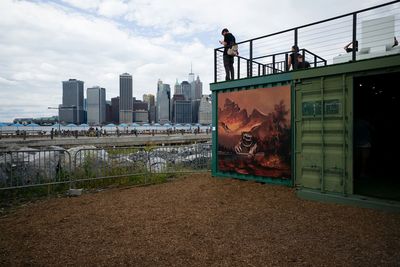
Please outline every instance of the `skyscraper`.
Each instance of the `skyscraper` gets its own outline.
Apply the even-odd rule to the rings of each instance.
[[[185,97],[185,100],[189,100],[192,99],[191,92],[192,91],[191,88],[191,84],[187,81],[183,81],[181,84],[182,93]]]
[[[201,124],[211,124],[212,120],[212,107],[211,98],[207,95],[203,95],[200,102],[199,111],[198,115],[199,119],[198,122]]]
[[[192,70],[192,63],[191,66],[191,71],[188,76],[188,82],[191,83],[195,80],[195,75]]]
[[[174,95],[181,95],[182,93],[182,87],[179,83],[177,78],[176,81],[176,83],[174,87]]]
[[[112,116],[111,121],[115,124],[119,124],[119,105],[120,97],[113,97],[115,98],[111,98],[111,110],[112,108],[111,114],[112,112],[111,118]]]
[[[171,94],[170,85],[168,84],[163,84],[161,80],[158,81],[157,96],[157,104],[156,102],[157,110],[157,120],[159,123],[163,123],[170,122],[170,117],[171,109],[170,104]]]
[[[87,88],[87,121],[89,125],[101,125],[106,122],[106,93],[105,88],[102,88],[98,86],[96,86],[91,88]]]
[[[194,99],[199,100],[202,98],[203,86],[202,81],[201,83],[200,79],[198,75],[197,78],[194,83],[195,88],[194,93]]]
[[[177,123],[191,123],[192,121],[192,105],[191,100],[175,100],[174,103],[174,122]]]
[[[143,97],[143,101],[147,103],[148,103],[149,118],[149,122],[155,122],[156,120],[156,111],[155,100],[155,96],[151,94],[144,94]]]
[[[63,94],[62,103],[59,108],[59,116],[60,122],[68,123],[81,124],[84,122],[84,109],[83,105],[84,91],[84,82],[79,80],[74,79],[70,79],[62,82],[63,90]]]
[[[120,99],[119,108],[120,112],[119,113],[120,123],[132,123],[132,100],[133,88],[132,75],[131,75],[127,73],[124,73],[120,75]]]

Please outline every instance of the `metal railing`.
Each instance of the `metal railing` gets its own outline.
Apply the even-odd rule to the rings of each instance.
[[[308,61],[313,68],[328,65],[400,53],[400,47],[393,47],[395,36],[400,42],[400,1],[392,1],[387,3],[313,23],[266,35],[237,43],[239,47],[239,56],[235,56],[234,71],[235,79],[248,78],[279,73],[289,71],[287,63],[291,51],[287,51],[294,45],[297,45],[303,54],[304,60]],[[214,49],[214,82],[220,82],[225,80],[225,74],[223,62],[223,47]],[[358,44],[357,49],[347,52],[343,49],[349,43]]]
[[[211,167],[211,143],[200,143],[190,145],[172,146],[96,148],[92,147],[82,148],[73,148],[68,150],[58,149],[34,150],[12,150],[0,152],[0,190],[6,190],[38,186],[62,184],[68,184],[71,189],[79,182],[141,175],[145,178],[142,182],[147,183],[146,175],[168,173],[183,173],[209,171]]]

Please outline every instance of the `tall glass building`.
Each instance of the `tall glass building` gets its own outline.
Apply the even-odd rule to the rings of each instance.
[[[84,82],[79,80],[74,79],[70,79],[62,82],[63,92],[62,103],[59,107],[59,116],[60,122],[68,124],[69,123],[80,124],[84,123]]]
[[[105,123],[106,121],[106,92],[105,88],[102,88],[98,86],[90,88],[87,89],[87,121],[89,125],[101,125]]]
[[[132,97],[133,93],[133,86],[132,75],[131,75],[127,73],[124,73],[120,75],[120,88],[119,119],[120,123],[132,123],[133,119],[132,115],[133,107],[133,101]]]
[[[160,123],[164,123],[169,122],[171,121],[170,117],[171,109],[170,103],[171,97],[171,92],[170,85],[168,84],[163,84],[161,80],[158,81],[157,96],[157,121]]]

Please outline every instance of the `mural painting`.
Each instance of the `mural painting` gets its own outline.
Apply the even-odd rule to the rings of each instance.
[[[251,89],[234,92],[218,93],[218,170],[225,172],[234,172],[243,174],[282,179],[291,179],[291,135],[290,86],[283,86],[279,87]]]

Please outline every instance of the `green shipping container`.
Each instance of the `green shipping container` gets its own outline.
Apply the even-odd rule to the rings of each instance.
[[[399,100],[400,55],[389,56],[298,71],[282,73],[211,84],[213,99],[213,151],[212,172],[213,176],[228,177],[295,186],[300,197],[323,201],[330,201],[396,210],[400,210],[400,185],[396,169],[398,145],[398,139],[393,128],[397,121],[397,104]],[[370,126],[364,123],[366,119],[375,125]],[[260,129],[269,129],[268,134]]]

